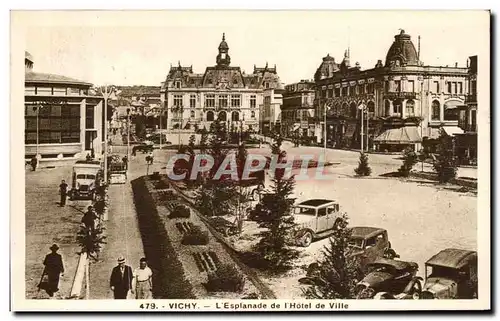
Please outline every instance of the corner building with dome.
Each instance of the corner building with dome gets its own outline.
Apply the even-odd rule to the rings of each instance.
[[[165,81],[161,87],[161,97],[162,103],[167,113],[167,129],[191,131],[204,128],[208,130],[212,122],[217,119],[230,128],[234,128],[265,133],[270,131],[279,125],[283,86],[277,73],[276,66],[270,68],[266,62],[265,67],[259,68],[254,65],[253,73],[247,74],[238,66],[232,66],[229,48],[223,33],[216,58],[216,65],[207,67],[204,73],[195,73],[192,66],[182,66],[180,62],[175,66],[171,67]]]
[[[408,147],[418,150],[424,146],[432,150],[440,134],[444,133],[450,136],[464,134],[464,127],[459,124],[459,120],[466,118],[465,112],[471,112],[463,108],[466,104],[466,98],[470,85],[468,81],[469,65],[460,68],[456,62],[454,66],[429,66],[420,61],[420,48],[416,49],[410,35],[401,30],[388,50],[385,61],[379,60],[373,68],[362,70],[360,63],[351,64],[349,50],[346,50],[343,60],[338,64],[330,55],[324,57],[314,76],[315,86],[315,118],[310,120],[315,124],[315,135],[318,142],[324,142],[325,124],[327,143],[330,147],[341,148],[361,148],[361,110],[365,111],[363,116],[364,147],[383,152],[399,152]]]

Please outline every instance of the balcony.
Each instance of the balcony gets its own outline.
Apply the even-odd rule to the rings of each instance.
[[[469,94],[465,96],[465,103],[468,104],[477,104],[477,94]]]
[[[416,99],[418,94],[414,92],[388,92],[384,94],[384,99],[388,99],[392,100],[397,99]]]

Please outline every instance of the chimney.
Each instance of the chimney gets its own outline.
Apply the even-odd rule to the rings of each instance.
[[[455,65],[455,67],[458,67],[458,62],[456,62]]]

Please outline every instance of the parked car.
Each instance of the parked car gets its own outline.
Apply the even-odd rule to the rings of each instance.
[[[416,276],[418,269],[418,264],[414,262],[409,262],[383,258],[380,258],[367,265],[368,273],[356,286],[356,299],[419,299],[422,288],[422,284],[423,278]]]
[[[392,248],[391,244],[388,238],[388,232],[384,229],[376,227],[357,226],[351,228],[351,234],[349,244],[352,250],[351,255],[357,257],[359,260],[360,269],[365,274],[367,265],[375,261],[376,259],[384,257],[390,259],[398,258],[399,256]]]
[[[88,199],[93,200],[96,192],[96,187],[97,187],[100,174],[102,171],[102,166],[100,162],[94,161],[78,161],[73,167],[72,179],[72,183],[71,188],[69,195],[71,200],[80,199]]]
[[[295,222],[299,225],[299,229],[295,235],[296,244],[305,247],[307,247],[316,239],[327,236],[333,232],[342,219],[339,215],[339,204],[333,200],[321,199],[311,199],[297,204],[294,208],[294,214]]]
[[[478,297],[477,286],[477,252],[466,250],[449,248],[441,251],[430,258],[426,263],[425,283],[423,288],[422,299],[474,299]]]

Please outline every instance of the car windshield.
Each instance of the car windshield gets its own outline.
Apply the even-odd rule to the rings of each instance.
[[[349,246],[355,247],[358,248],[362,248],[363,246],[363,239],[361,238],[355,238],[351,237],[348,242]]]
[[[294,208],[296,209],[295,210],[294,213],[297,214],[308,215],[315,216],[316,214],[316,213],[315,209],[311,208],[307,208],[298,206]]]
[[[428,265],[427,267],[427,271],[428,277],[438,277],[455,278],[459,275],[459,270],[447,267],[437,266],[432,266]]]
[[[79,174],[75,177],[78,179],[87,179],[92,180],[96,178],[96,176],[91,174]]]

